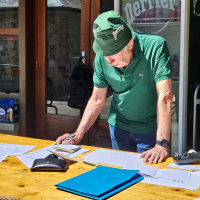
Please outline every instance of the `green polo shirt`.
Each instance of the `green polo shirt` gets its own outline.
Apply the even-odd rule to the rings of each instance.
[[[156,83],[164,79],[172,78],[172,68],[170,62],[170,57],[168,48],[165,40],[159,36],[153,35],[133,33],[135,46],[135,55],[126,69],[119,69],[113,66],[108,65],[104,57],[96,55],[94,62],[94,74],[93,76],[94,86],[98,88],[104,88],[110,85],[113,89],[113,98],[112,98],[110,110],[108,118],[108,123],[118,128],[135,133],[150,134],[156,134],[157,126],[156,118],[157,112],[157,98]]]

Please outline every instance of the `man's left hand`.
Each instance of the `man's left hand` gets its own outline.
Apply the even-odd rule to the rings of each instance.
[[[163,162],[168,156],[168,148],[169,147],[165,148],[159,145],[155,145],[155,147],[143,153],[142,153],[140,157],[145,159],[143,161],[144,163],[149,162],[150,164],[154,164]]]

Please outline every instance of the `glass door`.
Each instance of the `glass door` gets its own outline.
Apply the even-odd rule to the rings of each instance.
[[[81,30],[81,0],[65,1],[52,1],[48,0],[47,3],[47,55],[46,71],[47,69],[46,78],[46,113],[48,114],[61,115],[74,116],[78,117],[80,113],[80,110],[71,108],[68,106],[67,97],[67,90],[68,86],[69,78],[74,68],[78,63],[79,57],[81,55],[80,50]]]
[[[70,108],[67,101],[67,91],[69,78],[74,68],[78,63],[82,51],[85,51],[85,58],[86,66],[89,67],[90,51],[89,41],[90,39],[89,31],[90,23],[90,0],[86,0],[82,1],[78,0],[64,0],[60,1],[54,0],[41,0],[37,2],[37,22],[38,26],[37,35],[37,45],[36,68],[36,81],[37,93],[36,97],[37,101],[36,105],[37,109],[36,117],[37,137],[41,138],[54,140],[58,137],[65,133],[74,133],[78,126],[81,116],[81,110]],[[88,136],[87,133],[83,139],[83,144],[88,144]]]
[[[122,0],[120,7],[120,13],[125,21],[128,23],[132,30],[138,33],[154,34],[158,35],[162,37],[166,40],[170,53],[171,59],[170,61],[173,67],[172,81],[173,83],[173,95],[172,116],[171,133],[171,137],[170,146],[172,155],[176,151],[178,151],[178,132],[179,110],[179,94],[180,60],[180,39],[181,31],[180,27],[181,23],[181,0],[174,0],[176,1],[168,0],[164,1],[162,0]]]

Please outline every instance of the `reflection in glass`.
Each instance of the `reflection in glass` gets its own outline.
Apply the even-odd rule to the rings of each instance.
[[[18,0],[2,0],[4,1],[0,1],[0,28],[19,28],[18,11]]]
[[[19,42],[17,41],[0,41],[0,92],[3,92],[8,94],[11,93],[19,93]]]
[[[80,38],[81,16],[81,0],[69,0],[71,1],[63,0],[56,1],[52,0],[48,0],[47,3],[47,67],[46,89],[47,109],[47,114],[56,114],[56,109],[58,115],[62,115],[79,116],[79,110],[70,108],[67,105],[67,93],[68,81],[74,67],[78,62],[77,56],[78,58],[80,55]]]
[[[172,77],[173,87],[173,91],[174,99],[172,107],[172,114],[171,137],[171,154],[178,150],[178,117],[179,95],[179,63],[180,57],[179,59],[180,51],[180,32],[181,10],[181,0],[173,1],[160,1],[148,0],[144,1],[134,0],[121,0],[121,9],[120,13],[125,21],[127,22],[134,32],[141,33],[154,34],[158,35],[162,37],[166,40],[170,53],[171,60],[170,61],[172,65],[173,69]]]

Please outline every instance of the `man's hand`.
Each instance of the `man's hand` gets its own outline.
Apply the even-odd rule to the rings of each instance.
[[[149,162],[150,164],[154,164],[163,162],[168,156],[168,148],[169,147],[165,148],[159,145],[155,145],[155,147],[143,153],[142,153],[140,157],[145,159],[142,161],[145,162]]]
[[[82,140],[83,136],[79,134],[76,133],[76,136],[73,138],[69,140],[63,140],[66,138],[72,135],[72,134],[67,133],[57,138],[57,141],[56,139],[57,144],[77,144]]]

